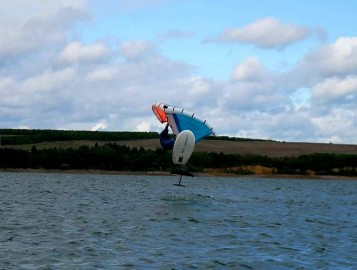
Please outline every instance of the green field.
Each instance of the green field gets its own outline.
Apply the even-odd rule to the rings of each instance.
[[[0,168],[64,169],[93,169],[98,170],[121,171],[125,170],[134,171],[171,170],[171,152],[162,150],[159,142],[158,133],[152,132],[107,132],[40,130],[7,130],[1,130]],[[262,171],[276,174],[329,175],[357,176],[357,145],[286,142],[280,142],[269,140],[259,140],[239,138],[217,137],[203,140],[198,143],[188,165],[191,171],[201,172],[216,170],[238,174],[250,174]]]

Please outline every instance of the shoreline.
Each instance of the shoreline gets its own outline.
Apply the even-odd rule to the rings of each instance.
[[[83,169],[71,170],[49,169],[26,169],[0,168],[0,173],[4,172],[13,173],[43,173],[66,174],[86,174],[109,175],[133,175],[156,176],[177,176],[176,174],[172,174],[167,171],[115,171]],[[192,173],[197,177],[206,177],[239,178],[243,178],[247,179],[252,178],[277,179],[299,179],[306,180],[310,179],[327,180],[357,180],[357,176],[348,176],[326,175],[301,175],[279,174],[254,174],[242,175],[231,173],[227,173],[199,172],[197,173]]]

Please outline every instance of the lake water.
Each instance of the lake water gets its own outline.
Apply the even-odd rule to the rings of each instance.
[[[186,188],[172,186],[179,178],[175,176],[141,176],[31,173],[0,173],[0,269],[290,269],[357,269],[357,181],[345,180],[313,180],[197,177],[183,179]]]

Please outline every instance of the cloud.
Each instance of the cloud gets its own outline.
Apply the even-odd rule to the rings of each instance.
[[[91,131],[105,130],[107,127],[108,126],[104,123],[98,123],[93,127],[92,126]]]
[[[85,81],[89,82],[104,81],[108,81],[114,79],[118,76],[119,76],[118,72],[119,72],[117,68],[112,66],[101,66],[97,68],[96,68],[88,73],[85,77]]]
[[[137,125],[135,130],[138,131],[150,131],[151,126],[149,122],[147,121],[143,121],[145,122],[142,122]]]
[[[225,30],[217,36],[206,40],[206,41],[211,42],[225,43],[228,42],[236,42],[252,44],[258,47],[269,49],[278,49],[283,48],[295,42],[303,40],[313,35],[314,31],[308,27],[293,25],[295,24],[282,23],[275,18],[271,17],[260,19],[242,28],[231,28]]]
[[[333,76],[345,76],[349,74],[353,74],[357,75],[357,37],[341,37],[336,40],[335,43],[318,47],[310,52],[298,63],[296,72],[303,74],[310,82],[317,78],[318,79]]]
[[[137,61],[147,57],[155,53],[152,45],[149,42],[141,40],[136,40],[138,41],[126,41],[121,44],[119,50],[123,57],[128,61]]]
[[[357,79],[355,65],[355,38],[339,38],[334,43],[317,47],[309,52],[294,66],[289,70],[277,72],[270,70],[256,57],[248,57],[232,69],[231,81],[224,84],[221,90],[222,95],[216,105],[221,117],[212,117],[214,125],[219,126],[223,134],[230,134],[235,132],[236,136],[267,138],[290,141],[312,141],[327,142],[331,141],[337,143],[355,141],[356,134],[357,110],[356,94],[357,90]],[[236,132],[233,127],[237,127]]]
[[[7,27],[2,33],[0,37],[0,58],[7,58],[15,56],[19,54],[30,53],[45,48],[48,46],[53,46],[66,41],[68,37],[68,31],[75,22],[86,20],[89,18],[88,13],[80,9],[70,6],[62,8],[53,14],[37,15],[37,14],[33,17],[29,18],[20,25],[2,24],[2,28]]]
[[[75,74],[75,70],[71,68],[65,68],[65,69],[53,72],[46,72],[37,76],[26,79],[22,84],[21,87],[23,91],[31,94],[47,91],[51,91],[56,89],[60,89],[64,87],[73,81]]]
[[[232,77],[233,80],[248,81],[260,81],[265,79],[269,77],[271,75],[269,75],[267,70],[259,60],[258,58],[254,57],[250,57],[246,59],[245,60],[245,61],[240,64],[233,70]]]
[[[327,114],[323,115],[317,115],[313,118],[311,120],[316,130],[313,138],[320,138],[321,141],[339,143],[347,143],[345,142],[355,143],[352,138],[357,138],[356,121],[357,109],[350,110],[346,110],[342,108],[333,108],[331,112]]]
[[[2,77],[4,78],[0,78],[0,93],[4,93],[2,92],[7,90],[6,89],[10,88],[10,86],[14,83],[14,79],[10,77]]]
[[[357,72],[357,38],[349,37],[338,38],[334,43],[320,46],[315,48],[309,52],[290,70],[280,76],[281,83],[290,89],[309,89],[310,95],[308,104],[314,108],[314,114],[319,113],[328,114],[336,105],[342,108],[354,110],[353,106],[357,107],[356,100],[356,94],[357,88],[356,84]]]
[[[211,87],[210,83],[200,78],[190,78],[189,80],[188,78],[187,84],[189,85],[188,89],[189,87],[188,95],[193,96],[206,96],[210,91],[210,87]]]
[[[79,42],[73,42],[69,44],[68,44],[65,49],[61,52],[59,57],[61,61],[68,62],[92,61],[102,60],[102,59],[107,57],[110,53],[110,51],[106,45],[100,42],[99,42],[92,44],[87,45],[83,45]]]
[[[0,104],[5,107],[12,108],[15,114],[20,111],[26,111],[31,109],[40,110],[47,108],[55,107],[57,102],[61,101],[61,95],[74,81],[76,73],[74,69],[70,68],[66,68],[58,71],[47,71],[32,77],[27,78],[22,81],[17,80],[14,78],[7,78],[0,81],[0,94],[2,97]],[[32,113],[28,113],[32,117],[36,116]],[[66,104],[62,104],[66,108]]]
[[[315,85],[312,89],[312,97],[315,101],[320,102],[329,103],[338,99],[345,98],[354,99],[357,92],[357,76],[349,76],[343,79],[335,78],[329,78]]]
[[[280,84],[279,77],[264,66],[258,58],[254,57],[248,57],[233,69],[232,74],[232,81],[226,84],[222,91],[223,95],[220,100],[221,105],[230,110],[237,112],[244,112],[252,110],[269,111],[273,113],[277,111],[281,111],[281,107],[288,102],[287,97],[279,90],[281,89]]]
[[[75,72],[75,76],[69,84],[62,87],[60,83],[57,91],[52,94],[55,103],[48,107],[47,115],[57,119],[54,124],[44,119],[38,120],[42,115],[36,115],[37,122],[44,126],[49,125],[69,129],[74,127],[88,129],[99,128],[98,123],[104,123],[103,129],[116,130],[132,130],[148,128],[141,124],[145,118],[152,118],[147,115],[150,110],[150,105],[157,101],[185,100],[185,95],[178,95],[185,87],[181,80],[191,74],[192,70],[191,66],[179,61],[173,61],[157,53],[151,43],[139,42],[141,44],[149,44],[147,51],[146,46],[140,47],[144,50],[133,50],[137,52],[137,58],[127,52],[131,60],[117,58],[118,54],[114,52],[103,58],[101,62],[82,61],[74,66],[71,62],[65,61],[55,68],[70,68]],[[64,52],[66,48],[70,47],[72,43],[60,50],[59,55]],[[129,41],[124,44],[139,44]],[[89,49],[94,43],[85,45]],[[66,108],[65,112],[60,108]],[[153,127],[158,127],[157,123]]]
[[[270,60],[254,54],[255,50],[242,52],[237,63],[231,65],[231,74],[227,74],[228,79],[217,80],[199,75],[200,67],[188,62],[174,60],[162,52],[162,39],[187,38],[192,33],[181,30],[159,30],[152,35],[153,40],[137,39],[126,39],[119,34],[116,43],[104,36],[92,42],[78,32],[77,22],[86,22],[91,16],[84,1],[77,1],[75,6],[66,5],[39,0],[45,6],[36,11],[22,12],[31,6],[22,1],[13,0],[20,5],[20,9],[13,7],[11,18],[18,23],[9,23],[0,18],[0,29],[10,28],[0,38],[0,123],[2,127],[52,128],[95,130],[133,130],[160,131],[162,126],[151,113],[151,104],[155,102],[166,102],[190,110],[208,121],[215,129],[217,135],[237,136],[292,141],[346,142],[356,143],[357,106],[356,102],[357,74],[356,37],[340,37],[330,44],[316,44],[291,67],[277,71],[271,68]],[[317,31],[309,27],[282,23],[273,18],[265,18],[245,27],[223,32],[213,42],[238,42],[249,43],[264,48],[286,48],[289,44],[317,35]],[[144,6],[148,7],[149,1],[143,1]],[[1,8],[8,4],[0,3]],[[193,48],[190,54],[197,52]],[[274,32],[273,38],[268,34]]]
[[[180,103],[180,106],[186,109],[191,110],[195,112],[196,108],[207,111],[207,115],[210,112],[214,103],[215,105],[222,95],[222,87],[225,86],[221,83],[208,78],[204,78],[196,76],[188,76],[184,78],[177,82],[178,83],[177,87],[175,100]],[[177,93],[182,93],[178,95]]]

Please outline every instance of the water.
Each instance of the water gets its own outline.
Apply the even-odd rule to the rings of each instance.
[[[173,186],[178,177],[64,174],[16,173],[0,173],[0,269],[357,269],[357,181],[339,180],[301,180],[287,179],[217,178],[204,177],[184,178],[185,188]]]

